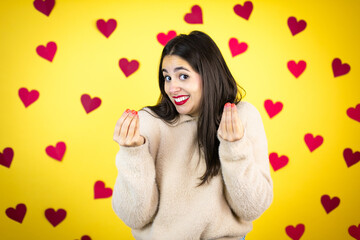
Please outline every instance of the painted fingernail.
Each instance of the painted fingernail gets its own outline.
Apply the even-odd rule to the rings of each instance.
[[[128,109],[124,112],[128,113],[132,110]]]
[[[132,115],[136,115],[137,112],[134,110],[131,111]]]
[[[225,106],[226,107],[230,107],[232,105],[230,103],[226,103]]]
[[[233,103],[232,102],[231,107],[235,107],[235,104]]]

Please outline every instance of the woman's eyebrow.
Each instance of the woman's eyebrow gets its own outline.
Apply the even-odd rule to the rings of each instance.
[[[181,67],[176,67],[174,70],[174,72],[176,72],[180,70],[184,70],[190,72],[189,70],[184,67],[180,66]],[[166,69],[162,69],[162,73],[163,72],[169,73],[168,72]]]

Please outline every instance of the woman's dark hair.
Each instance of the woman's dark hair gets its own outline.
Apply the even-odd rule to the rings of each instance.
[[[164,87],[164,79],[162,69],[162,63],[165,56],[172,55],[176,55],[187,61],[192,68],[201,76],[202,82],[202,92],[197,129],[198,145],[205,155],[206,169],[204,174],[200,179],[202,185],[212,177],[218,175],[220,168],[220,163],[218,150],[219,148],[219,141],[217,138],[217,131],[220,123],[224,105],[228,102],[237,104],[242,98],[241,90],[243,90],[236,82],[229,70],[219,49],[213,40],[205,33],[198,31],[192,31],[189,35],[181,34],[169,41],[163,49],[160,61],[159,70],[159,87],[161,92],[157,105],[148,107],[162,119],[170,123],[176,121],[179,114],[166,93]]]

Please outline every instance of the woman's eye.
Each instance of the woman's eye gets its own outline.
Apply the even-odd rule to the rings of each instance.
[[[190,76],[183,74],[181,74],[180,77],[181,80],[185,80]]]
[[[170,76],[166,76],[164,77],[165,81],[170,81],[171,79],[171,77]]]

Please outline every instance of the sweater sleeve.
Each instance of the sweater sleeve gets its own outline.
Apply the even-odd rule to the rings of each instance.
[[[122,219],[125,224],[134,229],[138,229],[143,227],[152,221],[157,210],[158,200],[158,190],[155,179],[155,163],[154,161],[156,154],[158,142],[154,120],[149,117],[149,114],[143,111],[139,111],[140,127],[140,134],[146,138],[145,143],[143,145],[135,147],[125,147],[121,146],[116,156],[116,166],[118,170],[118,174],[113,191],[112,202],[113,209],[120,219]]]
[[[219,153],[224,184],[224,193],[230,207],[237,216],[246,221],[252,221],[258,218],[271,204],[273,197],[273,186],[270,174],[267,141],[261,117],[257,109],[249,103],[242,102],[237,106],[239,115],[244,127],[244,135],[240,140],[233,142],[229,142],[218,136],[220,142]],[[239,105],[241,104],[245,105],[240,108]]]

